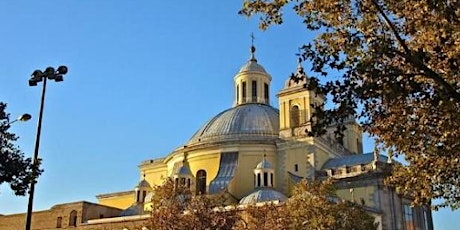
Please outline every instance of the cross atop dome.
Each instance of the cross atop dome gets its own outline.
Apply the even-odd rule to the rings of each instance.
[[[251,51],[250,61],[258,62],[257,61],[257,59],[255,57],[255,53],[256,49],[254,45],[254,43],[255,37],[253,33],[252,32],[250,36],[251,38],[251,46],[250,53]]]

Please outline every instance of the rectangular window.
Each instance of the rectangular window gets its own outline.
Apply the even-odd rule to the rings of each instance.
[[[257,81],[252,81],[252,102],[257,102]]]
[[[57,220],[56,228],[61,228],[62,226],[62,217],[58,217]]]
[[[242,94],[243,102],[247,101],[246,100],[246,95],[247,97],[246,92],[247,94],[246,87],[246,82],[242,82]]]
[[[267,83],[264,83],[264,95],[265,103],[268,103],[269,101],[269,87]]]
[[[404,229],[407,230],[415,230],[414,221],[413,211],[411,206],[407,204],[404,204],[403,207],[403,211],[404,225]]]
[[[264,185],[262,186],[268,186],[268,173],[266,172],[264,172]]]
[[[238,103],[239,100],[239,86],[237,83],[236,90],[236,99]]]
[[[428,230],[429,229],[429,225],[428,221],[429,217],[428,208],[425,206],[423,206],[423,221],[424,225],[423,229],[426,230]]]

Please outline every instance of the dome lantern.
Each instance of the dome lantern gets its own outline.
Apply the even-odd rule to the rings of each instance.
[[[173,173],[172,177],[174,180],[175,186],[178,187],[179,185],[182,186],[186,186],[187,188],[191,188],[192,178],[193,176],[189,167],[187,160],[187,153],[184,153],[184,155],[182,163]]]
[[[250,36],[252,37],[252,44],[250,50],[250,57],[246,64],[241,68],[234,78],[235,92],[235,101],[234,106],[250,103],[258,103],[265,104],[269,105],[269,90],[271,79],[271,77],[261,65],[257,61],[255,54],[256,49],[253,43],[254,36]]]
[[[271,163],[266,159],[266,155],[264,152],[263,159],[259,164],[258,164],[254,170],[254,184],[255,188],[274,187],[274,168],[273,170]]]
[[[145,179],[145,174],[144,174],[142,179],[135,188],[135,199],[136,203],[143,203],[147,194],[147,193],[152,191],[152,187],[151,186]]]

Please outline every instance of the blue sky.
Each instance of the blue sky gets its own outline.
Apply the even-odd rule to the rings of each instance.
[[[36,189],[34,210],[48,209],[55,204],[84,200],[96,202],[95,194],[130,190],[137,184],[140,175],[137,167],[141,161],[164,156],[177,147],[182,146],[204,122],[221,111],[231,106],[233,101],[233,76],[249,57],[250,33],[255,33],[256,56],[273,78],[271,86],[271,104],[277,107],[276,93],[281,89],[285,80],[296,68],[296,53],[299,46],[315,36],[305,30],[298,18],[288,17],[283,26],[271,28],[263,33],[257,28],[257,18],[249,19],[237,14],[243,1],[150,1],[146,0],[130,1],[124,0],[96,1],[84,0],[0,1],[0,100],[8,103],[8,111],[13,118],[23,113],[32,113],[33,119],[26,123],[15,123],[11,130],[21,137],[18,144],[28,157],[32,155],[35,137],[41,87],[28,87],[28,79],[33,70],[52,66],[67,65],[70,71],[60,83],[48,82],[39,157],[43,159],[44,174],[40,177]],[[7,214],[25,212],[27,205],[27,197],[15,197],[7,185],[0,185],[0,214]],[[460,218],[460,211],[443,210],[434,213],[435,229],[454,229],[454,219]],[[372,151],[371,140],[366,140],[365,151]]]

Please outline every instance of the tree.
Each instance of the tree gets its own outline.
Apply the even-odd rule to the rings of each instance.
[[[224,194],[212,195],[201,195],[193,196],[187,187],[179,185],[175,185],[173,179],[167,178],[163,185],[155,187],[153,191],[154,195],[152,201],[152,208],[150,222],[152,229],[163,229],[167,230],[182,229],[231,229],[240,218],[240,216],[236,208],[225,209],[223,208],[227,203]]]
[[[248,16],[261,15],[260,28],[265,29],[274,24],[283,24],[283,9],[290,7],[302,18],[306,28],[319,34],[314,41],[302,45],[301,59],[310,61],[312,65],[310,78],[307,87],[321,94],[329,94],[335,107],[331,109],[319,110],[313,115],[317,118],[312,135],[323,135],[326,126],[334,121],[342,121],[351,115],[359,119],[365,131],[376,136],[378,144],[390,154],[402,154],[407,162],[406,166],[396,165],[394,172],[388,181],[400,191],[414,198],[414,204],[429,204],[434,199],[439,199],[434,208],[449,206],[454,209],[460,206],[460,121],[460,1],[456,0],[304,0],[297,1],[286,0],[245,0],[243,8],[240,13]],[[320,78],[338,74],[342,75],[338,81],[326,78],[321,85]]]
[[[378,224],[374,223],[374,218],[367,213],[363,208],[354,203],[346,201],[339,201],[336,197],[332,184],[332,180],[309,182],[304,180],[294,187],[293,195],[283,204],[275,204],[271,203],[261,206],[254,206],[244,209],[247,216],[244,223],[239,225],[241,230],[243,225],[247,227],[244,229],[269,229],[273,230],[282,229],[317,229],[326,230],[339,229],[350,230],[354,229],[371,230],[376,230]]]
[[[15,134],[8,132],[10,124],[9,114],[5,112],[6,104],[0,101],[0,184],[4,183],[8,183],[16,195],[25,195],[32,178],[32,167],[31,158],[25,158],[23,153],[13,144],[18,138]],[[41,174],[39,170],[37,174]]]
[[[354,229],[375,230],[377,226],[374,222],[374,218],[359,206],[354,203],[341,201],[337,202],[333,199],[335,195],[331,180],[308,183],[304,180],[296,186],[292,196],[286,203],[268,203],[244,207],[229,204],[228,199],[225,193],[214,195],[193,195],[187,187],[175,185],[173,179],[166,179],[164,185],[156,186],[153,190],[152,208],[150,222],[150,229],[245,229],[249,230],[308,229],[339,229],[350,230]]]

